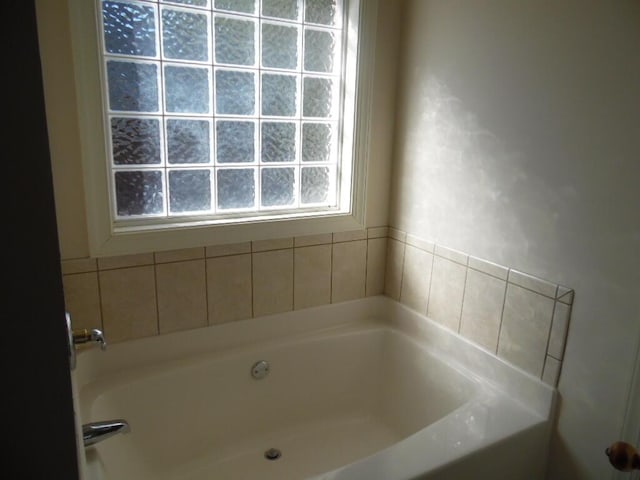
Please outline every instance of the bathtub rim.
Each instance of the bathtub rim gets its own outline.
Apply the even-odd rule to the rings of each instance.
[[[488,383],[492,388],[503,392],[544,418],[549,418],[555,405],[556,389],[534,376],[427,317],[388,297],[381,295],[243,320],[116,343],[109,346],[106,352],[89,348],[78,351],[77,366],[72,375],[78,390],[101,376],[128,370],[154,366],[161,362],[178,362],[186,358],[218,351],[242,348],[268,343],[288,342],[319,334],[328,335],[359,328],[389,328],[408,336],[454,368],[470,372]]]

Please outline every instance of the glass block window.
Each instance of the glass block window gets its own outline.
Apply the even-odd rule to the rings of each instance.
[[[115,220],[187,216],[256,215],[275,212],[330,211],[338,205],[341,166],[340,145],[343,121],[341,117],[344,82],[345,0],[96,0],[99,6],[109,170]]]

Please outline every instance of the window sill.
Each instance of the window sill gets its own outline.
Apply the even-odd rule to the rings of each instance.
[[[208,225],[190,225],[179,228],[172,227],[163,230],[123,229],[116,229],[112,232],[104,230],[101,232],[96,229],[92,239],[90,255],[94,257],[101,257],[198,247],[298,236],[333,233],[346,231],[361,230],[366,227],[360,215],[346,214],[336,214],[301,218],[276,220],[272,219],[214,226]]]

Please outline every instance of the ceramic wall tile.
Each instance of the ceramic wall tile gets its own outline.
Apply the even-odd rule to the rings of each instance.
[[[395,300],[399,300],[401,292],[402,278],[405,250],[405,245],[403,242],[390,238],[389,237],[387,244],[387,256],[385,274],[385,294]]]
[[[428,301],[428,306],[427,315],[435,321],[456,332],[459,331],[466,274],[467,268],[463,265],[436,255],[434,258],[430,294]]]
[[[553,298],[555,298],[557,290],[557,285],[531,275],[515,270],[510,270],[509,275],[509,282],[528,289],[540,294]]]
[[[336,243],[352,241],[358,240],[362,240],[367,238],[367,230],[356,230],[352,231],[337,232],[333,234],[333,242]]]
[[[252,254],[253,268],[253,314],[255,317],[293,310],[293,249],[287,249],[261,252]]]
[[[551,331],[547,353],[559,360],[563,359],[566,337],[568,329],[571,310],[571,306],[556,300],[553,316]]]
[[[291,237],[287,238],[275,239],[266,240],[254,241],[251,242],[252,248],[252,252],[259,252],[292,248],[294,245],[294,239]]]
[[[468,265],[470,268],[487,274],[506,281],[508,277],[509,269],[506,267],[485,260],[470,256],[469,258]]]
[[[158,321],[156,304],[155,275],[153,266],[143,266],[102,271],[99,274],[101,294],[104,332],[108,342],[114,343],[158,334]]]
[[[385,283],[385,270],[386,262],[387,238],[370,238],[367,242],[367,262],[366,285],[365,292],[366,296],[384,295]]]
[[[98,259],[98,266],[99,270],[104,270],[124,268],[147,265],[154,265],[154,253],[143,253],[145,254],[140,254],[120,256],[106,257]]]
[[[331,303],[331,264],[332,246],[329,244],[296,248],[294,250],[294,309],[299,309]]]
[[[185,261],[204,258],[205,254],[205,249],[203,247],[157,252],[154,255],[155,264]]]
[[[526,371],[538,377],[542,376],[553,312],[554,300],[540,294],[514,284],[509,284],[507,288],[502,324],[498,347],[498,356],[512,363]]]
[[[61,263],[62,271],[63,275],[78,273],[94,272],[97,271],[97,260],[93,258],[81,258],[79,259],[73,259],[63,260]]]
[[[550,356],[547,356],[542,376],[542,380],[550,386],[555,387],[558,385],[562,363],[558,360]]]
[[[460,333],[465,337],[492,352],[496,354],[506,289],[506,281],[470,268],[467,273],[462,313]]]
[[[367,229],[367,238],[371,239],[374,238],[386,238],[388,235],[389,230],[387,226],[383,226],[379,227],[371,227]]]
[[[400,302],[421,313],[426,315],[431,281],[431,273],[433,265],[433,254],[408,244],[406,245],[402,281],[402,287],[400,297]]]
[[[330,244],[333,242],[333,236],[330,232],[329,234],[321,234],[313,235],[299,236],[294,238],[294,247],[301,247],[317,245]]]
[[[359,240],[340,243],[334,243],[333,247],[332,270],[332,303],[335,303],[365,297],[367,249],[367,240]]]
[[[252,261],[251,254],[244,254],[209,258],[206,262],[208,306],[208,324],[217,324],[250,318],[252,314]]]
[[[207,303],[205,259],[188,261],[167,263],[156,265],[156,282],[158,305],[158,321],[160,334],[206,326],[208,324],[207,317]]]
[[[207,258],[251,253],[251,242],[243,242],[241,243],[225,244],[213,246],[208,246],[205,253]]]

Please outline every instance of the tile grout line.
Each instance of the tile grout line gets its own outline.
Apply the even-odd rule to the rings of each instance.
[[[465,276],[463,290],[461,305],[459,315],[457,332],[459,335],[461,331],[462,321],[462,314],[464,310],[464,303],[466,295],[467,286],[468,272],[469,269],[468,264],[465,269]]]
[[[251,296],[251,317],[249,318],[255,318],[254,297],[254,257],[253,259],[254,254],[252,250],[249,254],[250,256],[250,274]]]
[[[366,299],[367,295],[367,291],[369,263],[369,240],[367,237],[365,240],[365,266],[364,287],[364,296]]]
[[[329,245],[331,245],[331,252],[329,256],[329,304],[330,306],[333,302],[333,242]]]
[[[294,246],[290,248],[292,257],[292,272],[291,270],[292,278],[292,285],[291,306],[291,311],[295,311],[295,277],[296,279],[295,272],[296,257],[295,252],[295,246]]]
[[[154,255],[154,262],[153,266],[154,278],[154,289],[155,297],[156,313],[156,317],[157,335],[161,335],[160,322],[159,297],[158,292],[158,287],[157,270],[155,260],[155,252]]]
[[[404,272],[406,253],[406,243],[401,241],[397,241],[402,245],[402,257],[400,263],[401,264],[400,269],[400,283],[399,288],[398,297],[397,301],[401,303],[402,294],[404,279]]]
[[[495,350],[495,355],[499,357],[499,349],[502,327],[503,327],[504,315],[506,305],[506,301],[509,282],[505,280],[505,284],[503,296],[502,307],[500,317],[497,340]]]
[[[429,287],[427,292],[427,296],[426,309],[425,316],[428,316],[430,302],[431,298],[431,294],[433,283],[433,275],[435,260],[435,253],[432,254],[431,262],[431,266],[429,274]],[[434,246],[434,250],[435,252],[435,248]]]
[[[204,263],[204,273],[205,295],[205,305],[206,311],[207,325],[213,325],[214,323],[213,315],[210,315],[209,304],[209,297],[208,264],[207,259],[205,254]]]
[[[548,351],[555,317],[556,309],[559,302],[557,299],[557,297],[559,286],[560,285],[556,284],[554,299],[554,305],[552,310],[550,323],[549,326],[549,330],[547,334],[547,338],[544,351],[544,357],[543,361],[542,370],[540,374],[540,379],[542,380],[546,368],[547,362],[548,357],[550,356]],[[559,371],[558,373],[558,377],[554,381],[554,385],[559,379]]]
[[[507,278],[506,282],[509,284],[513,285],[528,291],[544,297],[553,300],[554,302],[558,299],[530,288],[511,281]],[[556,286],[556,292],[557,290],[557,284]],[[508,270],[511,271],[511,269]]]
[[[95,275],[96,273],[97,280],[98,298],[99,306],[100,322],[100,326],[102,330],[105,334],[107,333],[105,329],[104,318],[104,313],[102,293],[102,288],[100,278],[100,271],[96,270]],[[96,268],[97,270],[97,260],[96,262]]]
[[[551,315],[551,319],[548,332],[544,351],[545,355],[541,375],[541,379],[543,375],[546,367],[547,361],[547,357],[550,356],[549,352],[549,348],[551,336],[553,329],[554,322],[556,310],[558,304],[558,300],[554,300],[554,304]]]

